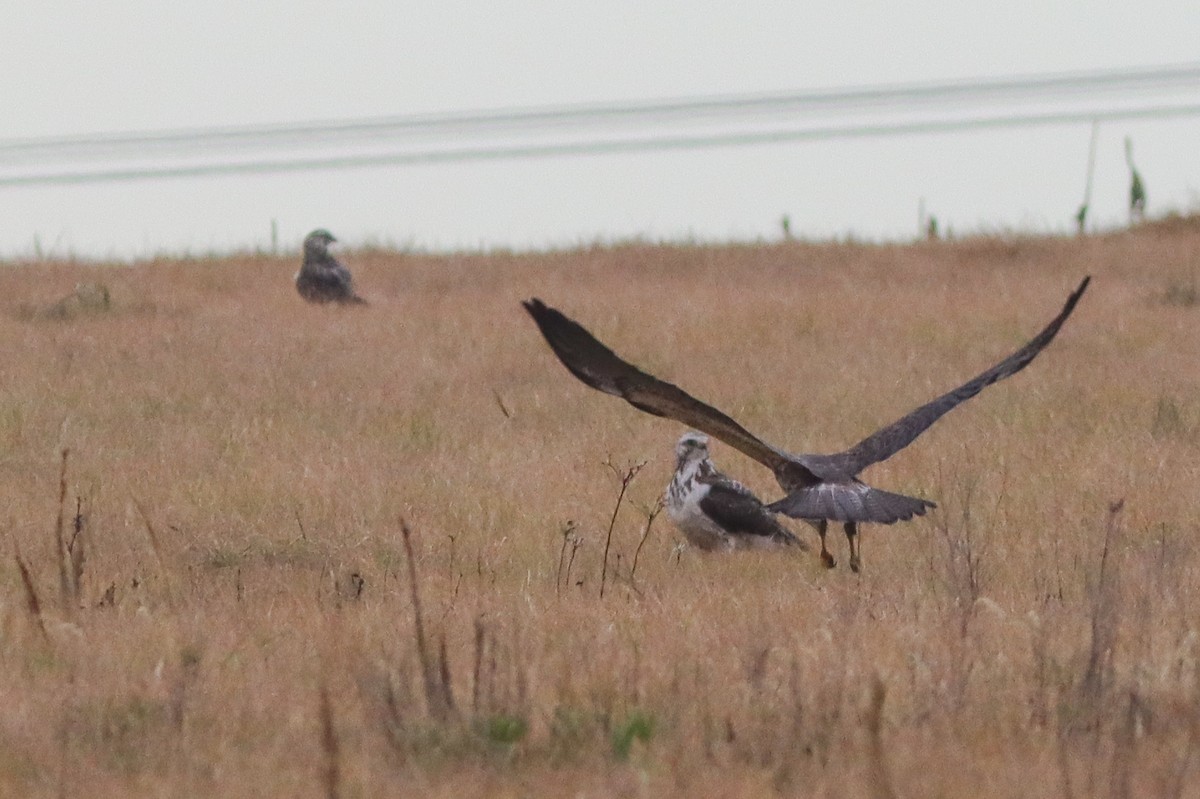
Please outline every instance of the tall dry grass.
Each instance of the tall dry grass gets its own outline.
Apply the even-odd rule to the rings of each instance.
[[[1200,263],[1200,224],[1190,218],[1091,239],[982,239],[903,246],[812,244],[712,247],[631,245],[539,255],[428,256],[364,251],[349,255],[369,309],[310,308],[292,291],[293,261],[254,257],[119,266],[14,263],[0,269],[0,521],[6,554],[0,584],[0,795],[423,796],[1188,796],[1200,793],[1200,567],[1192,547],[1200,530],[1200,307],[1185,301]],[[940,509],[912,523],[863,531],[864,575],[822,570],[812,555],[707,556],[677,549],[668,522],[652,522],[681,428],[582,387],[557,364],[518,305],[533,294],[567,310],[633,360],[721,406],[767,439],[799,451],[835,451],[1005,355],[1049,319],[1081,276],[1096,280],[1059,338],[1026,372],[987,391],[865,477],[878,486],[935,498]],[[770,498],[779,495],[765,469],[718,445],[718,462]],[[107,305],[61,304],[81,283],[108,287]],[[83,529],[77,565],[62,543]]]

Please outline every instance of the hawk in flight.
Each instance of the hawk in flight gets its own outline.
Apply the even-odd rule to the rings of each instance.
[[[315,303],[366,304],[365,300],[355,293],[350,271],[329,252],[329,245],[338,240],[325,229],[317,229],[307,235],[303,243],[304,256],[301,267],[295,277],[296,288],[304,299]]]
[[[676,446],[676,471],[666,493],[666,508],[669,516],[691,544],[704,551],[726,551],[769,548],[788,545],[808,550],[808,546],[788,531],[749,489],[717,470],[709,457],[708,436],[690,430],[680,438]]]
[[[847,450],[833,454],[792,454],[760,440],[726,414],[624,361],[577,323],[535,297],[522,303],[557,356],[571,373],[591,387],[622,398],[644,412],[676,420],[717,438],[771,469],[786,496],[764,507],[769,511],[814,523],[821,540],[821,559],[828,568],[836,563],[826,546],[825,537],[828,521],[842,522],[849,546],[851,570],[862,568],[857,537],[859,523],[890,524],[924,514],[934,502],[874,488],[859,480],[858,473],[904,449],[940,417],[994,383],[1021,371],[1053,340],[1088,286],[1091,277],[1085,277],[1053,320],[1017,351],[962,385],[934,399],[875,432]]]

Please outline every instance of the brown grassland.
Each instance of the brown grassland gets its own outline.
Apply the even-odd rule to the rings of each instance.
[[[346,254],[369,308],[309,307],[292,290],[296,259],[253,256],[116,265],[11,263],[0,274],[0,796],[502,796],[1175,797],[1200,795],[1200,308],[1200,219],[1183,217],[1088,239],[984,237],[906,245],[796,242],[718,246],[624,244],[545,254],[428,255],[365,250]],[[864,528],[864,574],[821,568],[813,552],[706,556],[683,549],[665,516],[648,520],[673,468],[672,445],[684,429],[582,386],[557,363],[518,303],[534,294],[574,315],[625,356],[726,410],[764,438],[796,451],[836,451],[1008,354],[1049,320],[1085,273],[1095,279],[1058,339],[1029,368],[948,415],[904,452],[864,474],[873,485],[935,499],[939,509],[910,523]],[[715,460],[769,499],[780,495],[767,470],[717,443]],[[645,461],[618,504],[621,477]],[[845,540],[829,538],[844,564]]]

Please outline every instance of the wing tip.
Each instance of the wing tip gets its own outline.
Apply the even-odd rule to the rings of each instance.
[[[1092,276],[1090,275],[1085,275],[1075,292],[1081,294],[1087,287],[1090,283]]]
[[[550,309],[539,297],[532,297],[521,302],[522,305],[527,312],[536,319],[539,314],[543,314]]]
[[[1067,303],[1067,308],[1068,312],[1072,309],[1089,286],[1092,276],[1086,274],[1083,279],[1069,297]]]
[[[539,297],[532,297],[521,302],[523,307],[536,324],[546,340],[557,353],[558,349],[556,342],[566,331],[577,325],[560,311],[553,307],[546,304]]]

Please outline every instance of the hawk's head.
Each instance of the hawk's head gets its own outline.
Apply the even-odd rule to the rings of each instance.
[[[328,256],[328,245],[337,241],[337,240],[330,232],[324,229],[316,229],[311,232],[305,237],[303,245],[305,259],[312,259],[321,260]]]
[[[709,452],[708,448],[709,436],[695,431],[689,431],[682,436],[677,443],[675,449],[677,460],[677,468],[682,469],[685,465],[709,459]]]

